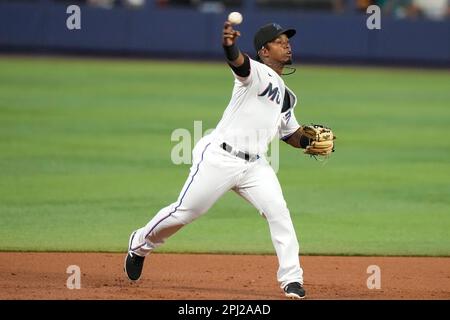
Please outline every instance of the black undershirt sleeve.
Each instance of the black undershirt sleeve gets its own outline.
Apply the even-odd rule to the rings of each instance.
[[[287,111],[291,106],[290,98],[289,94],[286,89],[285,92],[283,104],[281,113],[282,112],[283,113]]]
[[[230,61],[234,61],[235,60],[239,57],[240,51],[236,44],[232,44],[231,46],[226,46],[224,45],[223,47],[226,58]]]
[[[250,62],[249,58],[245,53],[244,56],[244,61],[242,65],[237,67],[234,66],[229,63],[230,68],[234,71],[235,74],[241,77],[248,77],[250,74]]]

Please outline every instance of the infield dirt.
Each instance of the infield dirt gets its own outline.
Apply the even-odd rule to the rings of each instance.
[[[0,252],[0,299],[129,299],[216,300],[270,300],[285,299],[276,280],[277,256],[193,254],[153,254],[146,259],[142,278],[134,284],[126,278],[123,271],[124,254],[98,253],[34,253]],[[300,258],[304,269],[305,285],[308,299],[450,299],[450,258],[428,257],[350,257],[328,256],[305,256]],[[80,267],[80,289],[67,289],[67,281],[70,274],[65,272],[71,264]],[[367,273],[367,267],[375,265],[380,268],[381,289],[368,289],[367,280],[373,274]]]

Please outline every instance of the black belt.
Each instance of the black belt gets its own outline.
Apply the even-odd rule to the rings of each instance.
[[[223,149],[231,154],[232,154],[238,157],[247,161],[254,161],[258,159],[259,159],[259,155],[251,155],[247,153],[241,152],[243,151],[234,150],[231,146],[224,142],[220,145],[222,149]]]

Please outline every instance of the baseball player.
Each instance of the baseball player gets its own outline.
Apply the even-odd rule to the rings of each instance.
[[[272,240],[278,259],[279,265],[277,279],[286,296],[295,299],[305,298],[305,291],[303,287],[303,272],[299,260],[299,245],[289,211],[276,175],[265,156],[269,144],[277,134],[282,140],[296,148],[306,148],[307,144],[293,112],[298,98],[285,84],[281,77],[284,67],[292,63],[292,54],[289,39],[295,35],[296,29],[283,29],[280,25],[273,23],[261,27],[254,36],[254,46],[257,53],[256,60],[240,52],[236,42],[241,33],[233,29],[231,22],[225,21],[223,31],[223,46],[226,58],[235,80],[231,99],[220,121],[214,131],[200,140],[193,149],[193,163],[188,177],[181,191],[177,201],[160,210],[146,225],[131,233],[124,269],[130,280],[136,280],[140,278],[146,256],[182,227],[204,214],[225,192],[232,190],[250,202],[268,222]]]

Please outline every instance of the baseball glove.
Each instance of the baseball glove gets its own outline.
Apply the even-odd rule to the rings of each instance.
[[[331,129],[322,125],[312,124],[313,125],[302,126],[301,131],[301,140],[305,148],[304,153],[313,156],[328,156],[335,151],[334,146],[334,141],[336,138],[333,133]]]

